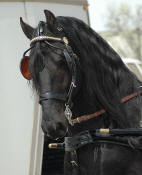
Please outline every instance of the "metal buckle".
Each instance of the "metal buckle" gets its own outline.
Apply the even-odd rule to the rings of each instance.
[[[77,153],[76,150],[73,150],[71,153],[72,160],[70,161],[73,167],[75,166],[78,167]]]
[[[72,118],[72,112],[69,107],[70,106],[65,104],[65,111],[64,112],[67,119],[70,125],[73,126],[74,124]]]
[[[77,165],[76,161],[72,160],[74,161],[70,161],[70,162],[72,165],[73,166],[77,166],[78,168],[78,163]]]

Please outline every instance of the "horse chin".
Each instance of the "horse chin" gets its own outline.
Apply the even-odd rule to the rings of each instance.
[[[57,140],[65,137],[67,132],[59,131],[58,135],[54,135],[50,134],[47,133],[46,135],[52,139],[55,140]]]
[[[56,139],[65,137],[68,131],[68,126],[67,122],[57,122],[51,121],[47,120],[49,121],[42,120],[41,127],[45,135],[52,139],[56,140]]]
[[[45,134],[46,135],[50,138],[54,140],[57,140],[65,137],[68,131],[68,127],[66,130],[67,131],[60,130],[56,132],[58,133],[52,133],[54,132],[51,133],[47,131],[48,132],[44,132]]]
[[[57,134],[59,134],[58,138],[62,138],[66,136],[68,131],[68,127],[66,130],[67,131],[59,131],[59,133]]]

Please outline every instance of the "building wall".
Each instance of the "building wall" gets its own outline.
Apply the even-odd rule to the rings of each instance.
[[[19,16],[25,16],[24,8],[23,3],[9,3],[1,2],[0,5],[0,77],[1,81],[0,90],[0,136],[0,174],[5,175],[24,175],[28,174],[29,168],[30,157],[31,137],[33,121],[33,108],[34,98],[33,93],[29,87],[28,83],[24,80],[20,73],[19,67],[19,63],[22,56],[24,50],[29,46],[27,40],[22,33],[21,29],[19,25]]]

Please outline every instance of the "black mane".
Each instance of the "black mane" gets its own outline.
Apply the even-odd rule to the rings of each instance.
[[[87,25],[82,21],[75,18],[69,17],[58,17],[59,24],[62,24],[66,36],[69,40],[71,46],[80,59],[81,68],[84,79],[83,80],[84,92],[82,93],[87,93],[88,97],[89,97],[92,104],[96,104],[96,102],[100,104],[100,108],[102,107],[107,110],[111,118],[119,123],[121,127],[130,127],[129,123],[131,123],[130,119],[128,119],[122,104],[120,102],[122,98],[138,90],[138,87],[140,83],[136,77],[125,65],[118,54],[112,49],[107,42]]]

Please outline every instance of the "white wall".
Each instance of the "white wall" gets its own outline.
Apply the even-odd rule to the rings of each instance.
[[[0,2],[0,100],[0,165],[0,175],[39,175],[39,170],[32,170],[36,167],[36,163],[33,154],[40,148],[36,146],[35,150],[30,150],[34,148],[33,144],[38,140],[38,135],[42,136],[38,133],[36,135],[31,132],[36,131],[35,126],[36,128],[40,120],[35,121],[36,113],[34,113],[34,97],[33,93],[26,80],[22,76],[19,69],[19,64],[22,57],[23,52],[29,47],[29,42],[24,35],[21,29],[19,22],[19,17],[22,16],[25,21],[34,26],[37,25],[40,20],[44,20],[44,15],[43,10],[48,9],[54,12],[55,15],[74,16],[79,18],[83,20],[87,23],[87,18],[86,13],[83,9],[83,6],[67,5],[55,4],[43,2],[42,3],[36,2],[29,2],[25,3],[21,2]],[[31,163],[34,162],[34,165]],[[39,145],[40,143],[36,144]]]
[[[2,2],[4,3],[0,3],[0,175],[27,175],[29,170],[30,156],[30,151],[32,135],[33,117],[33,95],[32,91],[29,87],[27,82],[23,78],[20,73],[19,67],[19,63],[23,53],[23,51],[29,47],[28,41],[23,34],[20,27],[19,22],[19,16],[25,16],[23,3],[6,3]]]
[[[44,22],[45,20],[45,18],[43,10],[47,9],[51,11],[56,15],[54,16],[70,16],[78,18],[82,20],[88,24],[88,20],[86,11],[84,10],[83,9],[83,5],[75,5],[59,4],[53,3],[37,2],[28,2],[25,4],[26,10],[26,14],[27,12],[28,19],[31,25],[37,25],[39,21],[43,20]]]

